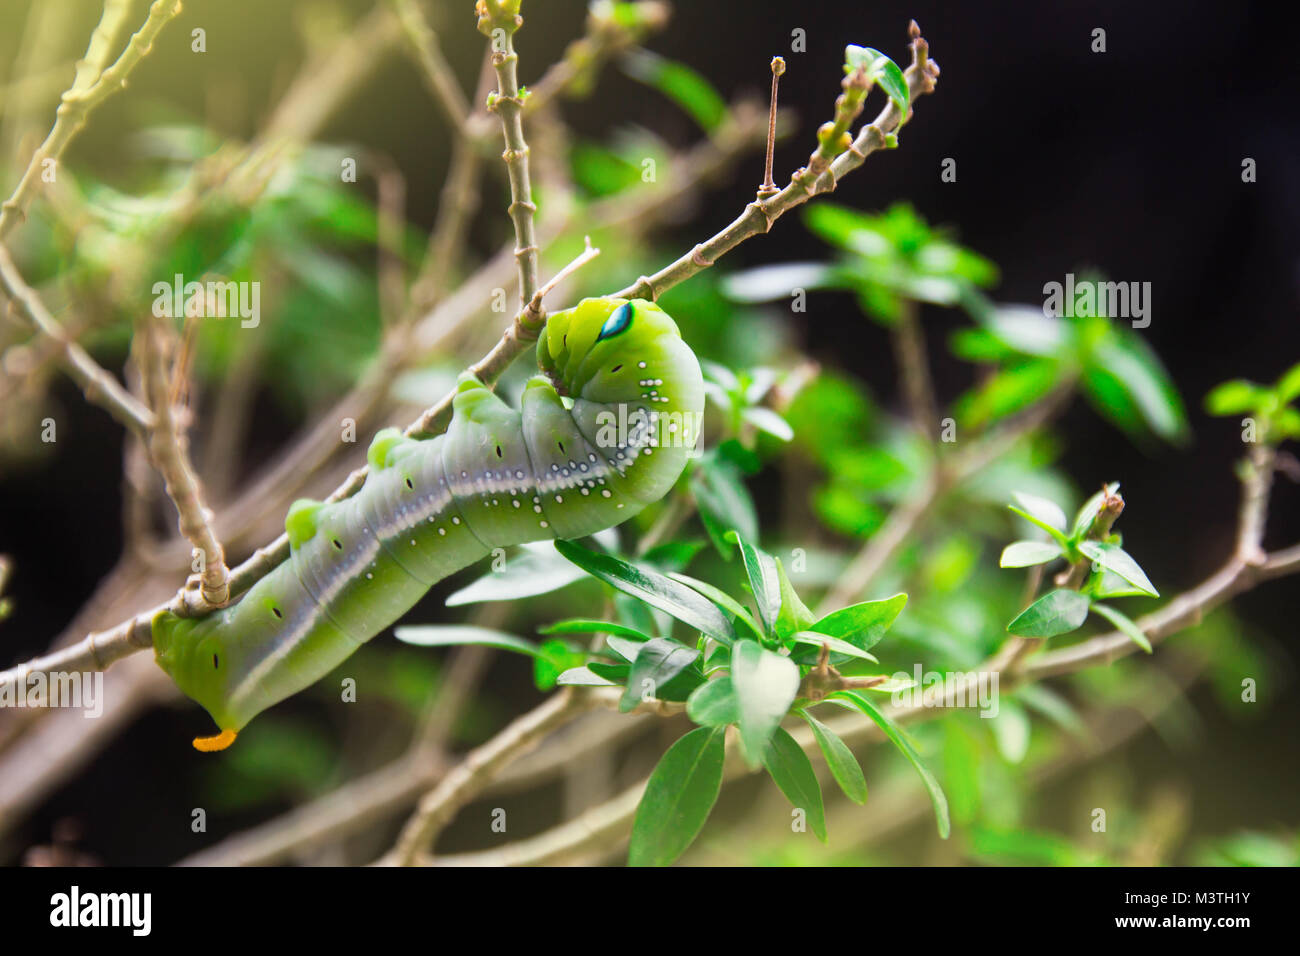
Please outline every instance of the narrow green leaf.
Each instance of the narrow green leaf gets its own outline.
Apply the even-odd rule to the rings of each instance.
[[[607,645],[617,654],[630,664],[635,660],[645,642],[635,639],[622,637],[608,633],[605,639]]]
[[[1008,763],[1018,764],[1023,761],[1028,750],[1031,728],[1031,722],[1023,707],[1003,696],[997,714],[989,722],[999,752]]]
[[[682,109],[707,133],[712,133],[720,126],[727,113],[726,103],[720,95],[702,75],[686,65],[666,59],[639,47],[625,55],[622,64],[627,73],[635,79],[658,90]]]
[[[583,575],[564,563],[555,560],[555,546],[549,541],[527,543],[507,560],[501,571],[491,571],[450,595],[445,602],[447,606],[459,606],[474,603],[515,600],[552,592],[581,579]]]
[[[1112,572],[1142,591],[1154,597],[1159,597],[1158,593],[1136,561],[1118,545],[1109,542],[1083,541],[1078,544],[1079,550],[1098,565]]]
[[[777,637],[785,641],[797,632],[808,629],[817,618],[804,604],[791,584],[780,560],[775,559],[781,597],[780,608],[776,621],[775,632]]]
[[[845,71],[850,72],[860,67],[864,68],[868,76],[881,87],[897,107],[905,120],[909,113],[909,91],[903,72],[892,59],[876,49],[854,45],[848,45],[845,50]]]
[[[726,533],[733,530],[743,537],[752,539],[758,535],[758,520],[755,506],[738,467],[730,461],[713,459],[707,464],[697,466],[693,472],[691,486],[701,517],[705,520],[706,529],[720,554],[729,559],[732,553],[727,542]]]
[[[557,685],[602,686],[618,686],[616,682],[607,679],[597,674],[585,666],[572,668],[563,672],[558,676],[556,681]]]
[[[868,789],[862,769],[857,759],[845,742],[827,726],[806,712],[801,714],[809,724],[832,774],[848,798],[858,805],[865,805],[868,795]]]
[[[1009,510],[1026,519],[1031,523],[1047,532],[1060,546],[1061,550],[1068,550],[1070,546],[1067,536],[1061,531],[1031,514],[1013,505],[1008,505]]]
[[[808,645],[818,649],[825,645],[833,652],[873,662],[879,662],[875,656],[848,641],[828,635],[813,631],[798,631],[793,636],[794,643]]]
[[[539,646],[530,641],[501,631],[469,625],[419,625],[397,627],[394,632],[397,639],[409,644],[428,647],[462,645],[481,645],[535,656],[540,653]]]
[[[632,663],[625,692],[620,701],[619,712],[629,712],[644,700],[658,698],[662,687],[699,657],[699,651],[666,638],[655,638],[641,646]]]
[[[764,751],[763,762],[770,776],[796,809],[803,812],[814,833],[823,843],[827,842],[827,834],[823,799],[819,782],[808,756],[790,734],[778,726]]]
[[[766,649],[753,640],[741,639],[733,644],[730,668],[733,685],[739,707],[738,716],[742,755],[751,768],[758,768],[768,740],[790,708],[798,689],[800,678],[798,667],[789,659]]]
[[[947,839],[950,832],[950,821],[947,801],[942,789],[902,730],[887,717],[860,691],[846,690],[836,692],[829,696],[846,700],[877,724],[885,734],[913,765],[920,776],[930,797],[936,817],[938,831],[941,838]]]
[[[1004,568],[1018,568],[1042,564],[1061,557],[1061,550],[1055,543],[1025,540],[1011,543],[1003,551],[1000,560],[1000,566]]]
[[[658,573],[629,563],[613,556],[593,552],[570,541],[558,540],[554,544],[560,554],[589,573],[623,592],[667,613],[724,644],[731,644],[735,637],[731,623],[714,604],[706,600],[697,592]]]
[[[1209,414],[1217,416],[1235,415],[1254,411],[1268,399],[1267,389],[1247,380],[1238,379],[1224,382],[1212,389],[1205,398],[1205,407]]]
[[[1063,510],[1056,503],[1045,498],[1022,492],[1012,492],[1013,496],[1028,515],[1049,526],[1061,532],[1065,531],[1067,527],[1067,519]]]
[[[1120,486],[1117,481],[1106,485],[1099,491],[1090,497],[1080,508],[1076,515],[1070,536],[1071,540],[1076,542],[1083,539],[1090,529],[1093,522],[1100,511],[1107,497],[1116,493]]]
[[[794,432],[788,422],[776,412],[763,406],[750,406],[743,409],[741,413],[742,418],[760,430],[777,438],[782,441],[788,442],[793,440]]]
[[[1153,653],[1153,648],[1149,640],[1137,624],[1121,612],[1109,606],[1101,604],[1092,604],[1091,610],[1101,615],[1119,630],[1128,636],[1143,650],[1149,654]]]
[[[1292,367],[1279,378],[1274,390],[1280,405],[1287,405],[1300,394],[1300,363]]]
[[[651,636],[636,629],[620,623],[578,618],[562,620],[538,629],[539,633],[548,635],[559,634],[601,633],[623,637],[638,641],[648,641]]]
[[[765,637],[764,633],[752,616],[749,610],[725,592],[707,583],[681,573],[670,572],[668,577],[698,591],[718,606],[731,613],[749,629],[755,637]]]
[[[815,622],[809,630],[846,640],[863,650],[868,650],[880,640],[904,608],[908,599],[907,594],[901,592],[888,598],[851,605],[832,612]]]
[[[686,734],[670,747],[651,774],[635,815],[631,834],[628,863],[632,866],[666,866],[675,861],[697,837],[708,817],[720,791],[725,753],[723,728],[701,727]]]
[[[1057,589],[1041,597],[1012,621],[1006,629],[1017,636],[1049,638],[1075,630],[1082,625],[1086,617],[1089,605],[1089,598],[1080,592],[1067,589]]]
[[[773,634],[781,603],[780,583],[775,560],[769,555],[751,544],[741,536],[733,531],[726,535],[728,539],[738,544],[758,609],[760,618],[766,634]]]
[[[687,700],[686,709],[687,716],[694,722],[703,726],[723,726],[739,721],[739,703],[730,677],[722,676],[705,682],[694,691]]]

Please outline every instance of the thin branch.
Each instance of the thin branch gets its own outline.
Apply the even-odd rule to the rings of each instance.
[[[166,490],[177,510],[179,530],[200,556],[201,598],[211,607],[220,607],[229,601],[228,571],[223,549],[212,528],[208,510],[204,504],[198,480],[192,469],[172,403],[172,383],[168,373],[169,331],[166,320],[151,316],[140,323],[138,332],[142,337],[143,380],[145,393],[154,411],[155,427],[150,434],[148,444],[151,460],[163,478]]]
[[[87,400],[104,408],[117,421],[137,434],[144,435],[153,427],[153,414],[125,390],[116,378],[104,369],[79,345],[68,338],[66,332],[44,305],[39,296],[24,280],[5,247],[0,243],[0,287],[28,320],[39,335],[57,349],[60,361],[80,387]]]
[[[67,146],[83,127],[93,109],[126,85],[127,77],[150,50],[159,33],[181,10],[181,0],[155,0],[142,27],[133,35],[119,58],[91,82],[87,79],[107,57],[104,47],[107,35],[97,28],[93,35],[85,60],[80,64],[74,85],[63,94],[53,127],[34,155],[14,192],[0,207],[0,240],[25,216],[25,208],[41,180],[46,160],[58,161]],[[111,28],[110,16],[121,16],[121,10],[110,11],[106,8],[100,27]]]
[[[841,178],[862,164],[867,156],[888,144],[888,138],[900,125],[904,117],[891,100],[881,113],[819,171],[818,159],[840,144],[835,143],[819,149],[809,166],[796,172],[787,186],[775,195],[752,202],[738,218],[721,231],[652,276],[642,276],[633,284],[615,293],[616,297],[657,299],[662,293],[711,266],[722,256],[750,237],[768,232],[780,216],[817,195],[833,191]],[[910,102],[933,90],[939,73],[938,65],[928,58],[928,43],[916,34],[912,42],[913,60],[906,72]],[[845,117],[843,109],[837,111],[837,123]]]
[[[642,42],[648,34],[663,29],[667,24],[671,14],[669,5],[658,0],[645,0],[627,5],[615,15],[611,5],[593,4],[589,7],[584,36],[569,44],[561,59],[548,68],[540,79],[532,85],[524,106],[526,114],[542,109],[568,90],[585,91],[605,62]]]
[[[939,458],[914,493],[894,509],[884,523],[862,547],[841,573],[820,604],[821,613],[828,613],[854,601],[889,562],[902,544],[913,534],[946,492],[997,460],[1018,442],[1042,426],[1058,412],[1073,392],[1073,379],[1062,383],[1046,397],[1016,418],[1007,421],[991,433],[977,440],[965,450],[947,459]]]
[[[396,11],[400,25],[428,87],[454,129],[458,137],[463,139],[468,137],[467,120],[470,113],[470,107],[450,65],[443,55],[435,33],[419,5],[413,0],[391,0]]]
[[[499,770],[516,757],[532,749],[544,736],[600,703],[598,696],[577,688],[567,688],[549,697],[545,703],[518,718],[485,744],[469,753],[462,762],[422,799],[416,811],[403,829],[393,849],[381,862],[391,865],[411,865],[417,862],[460,808],[488,785]]]
[[[492,61],[498,80],[498,89],[489,99],[487,108],[498,115],[506,147],[503,157],[507,167],[511,191],[511,201],[508,211],[514,226],[516,238],[515,254],[518,270],[520,303],[526,306],[532,298],[538,283],[538,248],[534,224],[536,206],[532,200],[527,144],[524,137],[522,121],[523,100],[517,78],[518,56],[513,47],[513,36],[523,21],[517,14],[519,4],[486,0],[480,4],[479,28],[493,43]]]
[[[911,421],[918,432],[928,440],[933,441],[939,424],[936,399],[930,372],[925,341],[918,313],[918,304],[913,300],[905,300],[897,320],[889,331],[901,380],[903,392]]]

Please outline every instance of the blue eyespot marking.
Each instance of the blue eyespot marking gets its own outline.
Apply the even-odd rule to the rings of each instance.
[[[632,303],[624,303],[616,309],[604,323],[597,337],[597,342],[610,338],[624,331],[630,326],[633,313]]]

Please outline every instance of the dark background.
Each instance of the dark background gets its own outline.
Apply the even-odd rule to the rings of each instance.
[[[797,112],[800,128],[777,152],[778,181],[807,158],[812,129],[828,117],[844,43],[876,46],[906,65],[907,20],[917,18],[943,71],[937,92],[922,99],[897,151],[878,154],[843,182],[833,201],[871,211],[905,198],[930,222],[953,226],[961,240],[1002,267],[999,301],[1041,303],[1043,284],[1092,266],[1116,280],[1152,282],[1152,323],[1143,334],[1166,363],[1189,408],[1195,440],[1184,448],[1134,444],[1078,401],[1061,422],[1065,470],[1080,488],[1120,479],[1127,501],[1125,536],[1142,543],[1143,565],[1166,593],[1195,583],[1217,567],[1230,550],[1238,495],[1230,464],[1242,452],[1237,425],[1203,415],[1200,401],[1212,385],[1235,376],[1269,382],[1300,358],[1300,129],[1296,122],[1300,72],[1273,5],[1242,3],[685,2],[648,46],[705,74],[725,96],[766,87],[771,55],[787,58],[781,104]],[[64,384],[58,452],[38,469],[0,475],[0,550],[17,559],[15,615],[0,630],[0,666],[36,653],[65,625],[116,557],[120,537],[117,483],[94,479],[120,470],[120,430]],[[101,109],[69,155],[69,163],[111,176],[121,157],[113,136],[140,116],[141,99],[201,119],[213,86],[236,92],[246,109],[226,135],[249,136],[297,62],[293,3],[224,0],[219,11],[188,3],[171,46],[162,43],[131,81],[137,95],[118,97]],[[330,126],[323,139],[366,143],[393,156],[407,176],[409,213],[417,223],[431,224],[447,156],[440,122],[407,59],[394,54]],[[885,398],[897,394],[888,344],[877,327],[860,321],[847,298],[813,296],[797,330],[812,355],[855,372]],[[1257,806],[1198,804],[1222,826],[1268,826],[1296,771],[1292,741],[1254,738],[1235,766],[1178,767],[1191,784],[1213,788],[1224,774],[1274,782]],[[674,107],[610,69],[597,96],[564,108],[576,128],[594,139],[627,122],[643,124],[684,146],[697,132]],[[85,808],[90,792],[121,808],[106,787],[140,793],[125,777],[154,765],[138,739],[118,744],[23,828],[38,840],[60,814]],[[522,79],[530,82],[581,30],[583,3],[527,0],[519,45]],[[707,198],[673,248],[687,249],[735,217],[761,179],[761,158],[751,157]],[[1281,581],[1237,600],[1238,614],[1296,661],[1292,585]],[[791,216],[779,222],[772,241],[752,240],[727,259],[728,267],[828,256],[828,250]],[[970,384],[971,369],[946,354],[946,333],[968,321],[954,313],[928,308],[924,314],[940,396],[949,400]],[[466,86],[472,87],[482,48],[465,1],[442,4],[441,35]],[[1300,527],[1300,488],[1279,477],[1266,545],[1292,544]],[[146,858],[128,832],[111,835],[91,820],[92,842],[111,860]],[[9,2],[0,13],[0,67],[11,62],[26,4]],[[1148,734],[1120,757],[1154,773],[1174,759]],[[1216,753],[1234,752],[1258,729],[1212,725]],[[197,23],[208,28],[208,56],[191,58],[183,36]],[[1294,727],[1300,708],[1284,702],[1268,725]],[[267,406],[265,429],[270,436],[292,427]],[[940,182],[940,163],[949,156],[957,162],[957,182]],[[1241,182],[1244,157],[1257,160],[1257,182]],[[790,52],[795,27],[806,30],[807,52]],[[1106,53],[1090,52],[1096,27],[1106,29]],[[84,19],[87,37],[98,8],[88,3]],[[474,236],[486,252],[498,237]]]

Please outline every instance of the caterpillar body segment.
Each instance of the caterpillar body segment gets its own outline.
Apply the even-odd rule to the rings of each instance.
[[[526,384],[519,410],[513,409],[469,372],[459,380],[447,433],[427,440],[413,440],[390,428],[377,433],[368,454],[371,467],[363,487],[351,498],[329,503],[297,501],[286,518],[291,555],[233,604],[198,619],[162,612],[152,622],[156,660],[186,694],[208,710],[222,733],[194,742],[204,751],[226,747],[256,714],[321,679],[365,643],[404,615],[435,583],[502,547],[550,538],[579,538],[622,522],[667,493],[682,472],[698,438],[705,397],[699,364],[669,315],[645,300],[589,299],[569,310],[552,315],[536,346],[540,373]]]

